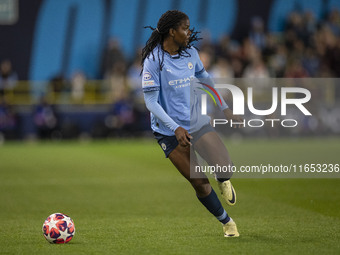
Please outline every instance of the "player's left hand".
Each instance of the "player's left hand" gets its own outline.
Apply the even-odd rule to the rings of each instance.
[[[225,116],[228,121],[233,120],[231,121],[239,123],[237,124],[232,126],[235,128],[241,128],[245,126],[241,123],[244,123],[244,119],[241,117],[233,114],[232,110],[228,108],[227,108],[223,110],[223,112]]]

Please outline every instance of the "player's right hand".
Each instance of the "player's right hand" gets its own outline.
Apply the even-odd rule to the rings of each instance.
[[[234,126],[234,128],[242,128],[242,124],[240,124],[244,122],[244,119],[241,117],[233,114],[232,110],[228,109],[230,108],[225,108],[227,109],[223,110],[225,116],[228,121],[232,120],[239,123],[239,124]]]
[[[175,135],[180,145],[185,147],[191,145],[192,145],[190,141],[193,137],[189,134],[187,130],[181,127],[178,127],[175,131]]]

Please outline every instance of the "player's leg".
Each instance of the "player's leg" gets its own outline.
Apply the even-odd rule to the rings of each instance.
[[[211,186],[208,179],[204,173],[199,173],[194,177],[198,178],[191,178],[190,173],[190,169],[192,169],[197,161],[195,158],[195,154],[190,154],[190,146],[185,147],[180,145],[176,145],[178,146],[169,154],[169,158],[173,164],[178,170],[191,184],[195,190],[198,197],[204,197],[211,193]]]
[[[202,158],[206,160],[209,165],[216,165],[217,164],[221,166],[232,166],[232,162],[228,153],[227,149],[216,132],[208,132],[199,137],[195,144],[195,150],[199,153]],[[232,175],[232,172],[227,172],[225,176],[220,176],[220,178],[217,177],[219,187],[223,198],[227,204],[232,205],[236,204],[236,193],[229,179]],[[238,237],[239,235],[236,224],[232,219],[230,221],[223,225],[224,237]]]
[[[193,153],[190,154],[190,147],[184,147],[179,145],[169,154],[169,158],[174,165],[178,170],[191,184],[195,190],[197,196],[199,200],[208,210],[211,213],[223,224],[224,236],[227,237],[235,237],[239,236],[237,230],[236,225],[232,219],[228,215],[224,209],[217,196],[215,192],[212,188],[207,177],[202,172],[200,176],[195,176],[196,178],[192,178],[190,175],[190,168],[193,168],[197,161],[195,154]]]
[[[198,139],[195,143],[195,149],[199,154],[209,165],[213,166],[217,165],[221,167],[226,167],[223,169],[228,171],[216,173],[216,178],[218,181],[218,185],[221,191],[221,195],[227,204],[233,206],[236,202],[236,193],[229,179],[230,179],[233,173],[231,172],[232,163],[227,149],[220,138],[216,132],[207,132]]]

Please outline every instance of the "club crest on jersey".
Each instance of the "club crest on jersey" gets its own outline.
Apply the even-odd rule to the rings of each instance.
[[[161,146],[164,151],[165,151],[167,147],[166,146],[163,142],[161,145]]]
[[[190,61],[188,64],[188,68],[191,70],[193,67],[193,65]]]
[[[145,72],[143,78],[145,81],[152,79],[151,78],[151,74],[149,72]]]

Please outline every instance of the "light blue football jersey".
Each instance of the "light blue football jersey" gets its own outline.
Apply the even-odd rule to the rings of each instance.
[[[153,50],[153,55],[151,54],[144,60],[143,79],[142,84],[144,93],[151,91],[160,90],[158,102],[167,114],[178,124],[190,133],[197,131],[204,125],[209,124],[210,118],[207,116],[201,116],[201,104],[197,93],[192,84],[197,84],[195,76],[204,72],[205,70],[197,51],[193,46],[186,50],[191,56],[171,55],[165,51],[162,71],[160,68],[159,59],[162,58],[162,49],[158,53],[159,46]],[[151,127],[153,131],[170,136],[174,135],[174,132],[167,127],[151,113]],[[154,54],[155,59],[152,58]]]

